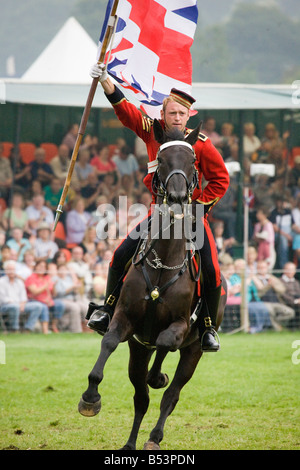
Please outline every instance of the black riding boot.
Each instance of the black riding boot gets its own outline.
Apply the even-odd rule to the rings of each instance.
[[[104,306],[100,306],[92,302],[90,302],[88,310],[86,317],[89,321],[88,320],[87,326],[102,335],[106,333],[110,322],[114,312],[116,304],[118,300],[120,294],[122,282],[122,277],[119,272],[110,267],[109,267],[107,280],[106,295]]]
[[[201,337],[200,334],[201,345],[203,352],[215,352],[220,349],[220,345],[216,338],[218,338],[216,331],[215,332],[218,310],[221,293],[221,286],[214,289],[206,289],[204,294],[205,296],[206,309],[204,309],[206,315],[208,315],[204,317],[204,324],[205,330]]]

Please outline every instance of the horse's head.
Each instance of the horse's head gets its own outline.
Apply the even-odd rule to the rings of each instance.
[[[186,137],[177,129],[165,132],[158,121],[154,120],[154,134],[157,141],[161,144],[157,154],[157,169],[153,180],[153,184],[157,189],[157,195],[162,197],[164,202],[170,206],[176,204],[180,206],[190,203],[194,189],[198,183],[198,174],[195,165],[195,154],[192,146],[196,143],[201,128],[201,124]]]

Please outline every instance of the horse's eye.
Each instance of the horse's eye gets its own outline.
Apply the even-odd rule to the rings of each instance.
[[[161,157],[158,156],[157,159],[158,164],[161,164],[162,161]]]

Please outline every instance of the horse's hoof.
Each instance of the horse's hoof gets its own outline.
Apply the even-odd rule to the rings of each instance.
[[[120,451],[124,450],[128,450],[133,451],[131,450],[135,450],[137,449],[133,446],[126,444],[120,449],[119,449]]]
[[[160,448],[159,444],[158,444],[153,441],[150,440],[148,441],[144,444],[143,450],[160,450]]]
[[[158,377],[155,377],[155,379],[148,379],[147,382],[149,386],[154,389],[158,389],[163,388],[167,386],[169,382],[169,378],[168,375],[164,373],[160,373]]]
[[[96,416],[100,411],[101,407],[101,397],[98,402],[93,403],[89,403],[85,402],[81,397],[79,404],[78,405],[78,410],[81,415],[88,417]]]
[[[162,386],[162,388],[166,387],[169,383],[169,378],[167,374],[163,374],[164,376],[164,380],[165,378],[164,383]]]

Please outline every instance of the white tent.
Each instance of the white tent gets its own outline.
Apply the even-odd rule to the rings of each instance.
[[[24,74],[21,79],[24,82],[38,83],[67,84],[88,84],[92,81],[89,75],[90,66],[96,61],[97,46],[81,25],[77,21],[74,17],[70,17],[65,23],[61,29],[44,50]]]

